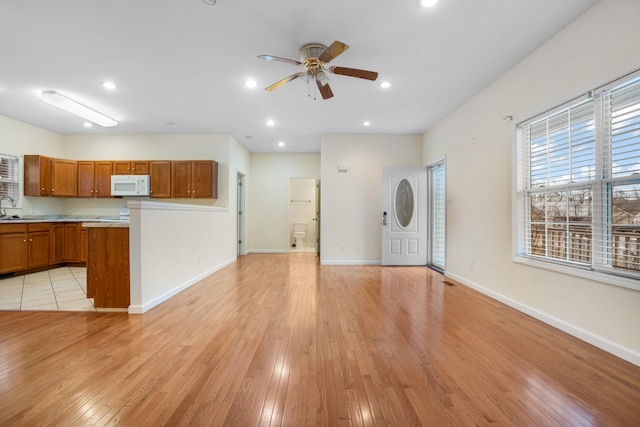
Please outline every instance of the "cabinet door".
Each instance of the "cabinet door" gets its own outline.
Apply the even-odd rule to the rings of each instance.
[[[150,182],[150,197],[157,198],[171,198],[171,161],[151,161],[149,166]]]
[[[113,174],[116,175],[130,175],[132,174],[130,161],[113,161]]]
[[[77,164],[78,186],[77,195],[79,197],[94,197],[95,166],[95,163],[91,161],[79,161]]]
[[[133,175],[149,175],[150,171],[149,170],[149,162],[147,161],[131,161],[131,171]]]
[[[63,263],[65,256],[65,224],[61,223],[52,223],[51,240],[51,254],[50,263],[54,264]]]
[[[171,196],[174,198],[191,198],[191,161],[172,161],[172,181]]]
[[[50,231],[39,231],[37,232],[32,232],[28,234],[28,268],[48,266],[50,258]]]
[[[65,249],[64,254],[65,261],[72,262],[80,262],[80,242],[81,238],[80,231],[80,223],[65,223]]]
[[[112,167],[112,162],[107,162],[102,161],[98,162],[95,162],[95,170],[94,193],[95,197],[106,198],[111,197],[111,177],[113,168]]]
[[[24,155],[24,195],[29,196],[46,196],[50,195],[51,183],[51,160],[49,157],[37,155]]]
[[[51,196],[68,197],[77,197],[77,162],[73,160],[57,159],[52,159],[51,164]]]
[[[213,161],[193,161],[191,169],[191,197],[198,198],[209,198],[213,197]]]
[[[0,258],[0,273],[19,271],[23,270],[27,268],[27,236],[26,232],[21,232],[17,233],[6,233],[0,234],[0,254],[3,254]]]
[[[80,249],[80,261],[86,263],[87,259],[88,247],[88,230],[85,226],[81,228]]]

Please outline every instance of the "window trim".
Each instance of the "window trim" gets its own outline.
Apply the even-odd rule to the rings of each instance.
[[[16,158],[17,162],[17,178],[18,190],[16,202],[16,206],[15,207],[3,205],[1,209],[22,209],[23,205],[24,197],[23,184],[23,162],[24,156],[22,155],[6,151],[2,150],[4,151],[0,151],[0,156],[4,156]]]
[[[605,92],[613,88],[640,77],[640,70],[636,70],[621,77],[603,84],[584,94],[576,96],[569,100],[538,114],[512,124],[513,140],[516,144],[512,159],[512,195],[512,258],[515,263],[552,271],[597,282],[633,290],[640,291],[640,272],[636,274],[624,274],[624,270],[618,271],[614,268],[603,270],[597,268],[597,263],[592,262],[595,255],[595,243],[592,247],[592,258],[591,265],[582,265],[560,260],[556,262],[550,258],[544,258],[525,254],[525,242],[523,236],[524,230],[527,226],[525,211],[527,205],[525,198],[527,191],[525,183],[524,149],[522,128],[566,109],[579,105],[595,95],[599,97]],[[591,183],[595,186],[618,181],[618,178],[599,178]],[[592,216],[593,237],[595,234],[595,228],[603,224]],[[596,114],[596,133],[603,132],[598,114]],[[593,203],[593,215],[603,207]],[[599,160],[600,153],[602,146],[596,148],[596,164]],[[631,176],[622,178],[628,180]]]

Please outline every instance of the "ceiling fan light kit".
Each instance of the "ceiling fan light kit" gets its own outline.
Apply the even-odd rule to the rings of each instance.
[[[288,63],[298,66],[303,66],[306,70],[291,75],[265,88],[268,91],[272,91],[297,78],[302,78],[310,87],[311,83],[315,81],[317,87],[323,99],[328,99],[334,96],[329,84],[329,79],[326,72],[334,74],[360,78],[368,80],[375,81],[378,76],[377,72],[351,68],[334,66],[327,67],[328,63],[347,50],[349,46],[339,41],[335,41],[328,47],[319,43],[308,43],[302,46],[299,51],[299,61],[270,55],[260,55],[259,58],[271,61],[276,61]]]

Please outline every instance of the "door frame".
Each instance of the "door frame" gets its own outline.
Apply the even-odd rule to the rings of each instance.
[[[246,176],[238,171],[237,174],[237,216],[237,255],[246,255],[246,182]]]

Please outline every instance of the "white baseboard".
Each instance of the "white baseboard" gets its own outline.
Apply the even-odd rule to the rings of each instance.
[[[381,265],[381,260],[337,260],[325,259],[321,257],[320,261],[321,265]]]
[[[445,272],[445,276],[449,277],[456,281],[528,315],[586,342],[627,361],[635,365],[640,366],[640,353],[634,351],[569,323],[546,313],[523,304],[510,298],[449,272]]]
[[[283,249],[252,249],[247,251],[247,254],[251,253],[272,254],[289,253],[289,250]]]
[[[142,305],[130,305],[128,309],[128,314],[142,314],[150,310],[165,301],[166,301],[180,292],[186,289],[219,270],[236,261],[238,257],[233,257],[196,276],[193,277],[174,288],[157,297],[156,297]]]

